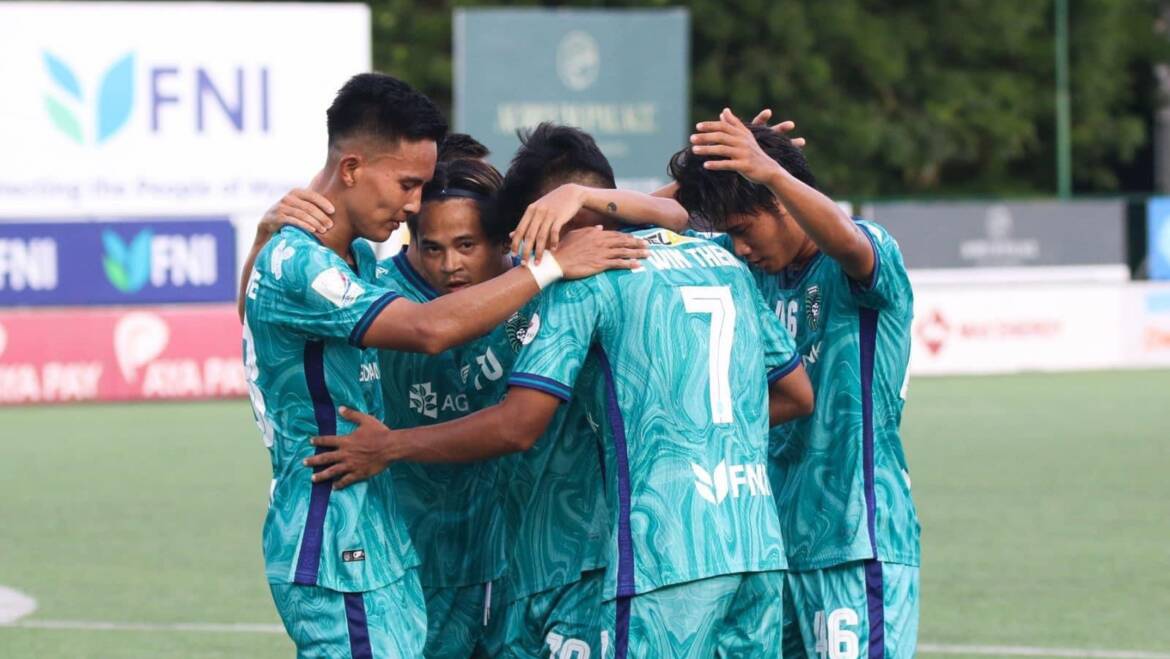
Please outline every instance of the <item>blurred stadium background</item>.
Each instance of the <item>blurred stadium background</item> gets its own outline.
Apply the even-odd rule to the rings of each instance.
[[[647,189],[664,182],[666,156],[684,144],[690,125],[728,105],[746,117],[765,107],[796,121],[824,190],[899,238],[915,284],[916,318],[904,436],[924,529],[921,655],[1170,658],[1170,196],[1170,3],[1140,0],[822,1],[643,3],[637,8],[578,2],[554,9],[377,0],[370,3],[0,3],[0,560],[0,657],[262,657],[291,655],[263,582],[259,539],[269,468],[246,401],[234,304],[237,272],[261,213],[287,189],[307,183],[324,158],[324,108],[346,77],[372,67],[405,78],[450,109],[454,126],[485,141],[505,167],[519,128],[550,118],[594,132],[625,186]]]

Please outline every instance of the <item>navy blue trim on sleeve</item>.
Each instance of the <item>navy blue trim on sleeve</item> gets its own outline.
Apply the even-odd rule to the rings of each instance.
[[[876,284],[881,264],[881,256],[873,236],[869,230],[863,226],[858,225],[858,229],[863,233],[868,240],[874,255],[874,262],[873,269],[867,282],[862,282],[854,280],[850,277],[850,286],[854,293],[858,293],[871,292]]]
[[[513,373],[508,380],[508,385],[534,389],[547,393],[567,402],[571,399],[571,387],[547,377],[529,373]]]
[[[771,370],[767,375],[767,381],[770,386],[778,380],[786,376],[796,369],[801,363],[801,356],[797,352],[788,363],[782,366]]]
[[[364,336],[376,318],[389,303],[402,296],[395,292],[388,292],[371,304],[350,333],[348,340],[351,346],[361,347]]]

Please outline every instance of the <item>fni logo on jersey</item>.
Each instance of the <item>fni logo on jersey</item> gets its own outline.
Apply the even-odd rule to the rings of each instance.
[[[729,495],[733,498],[739,498],[743,493],[743,488],[747,489],[747,496],[772,496],[764,464],[728,464],[722,460],[714,469],[709,472],[698,464],[692,463],[692,469],[696,478],[695,483],[696,490],[701,497],[711,503],[721,504]]]

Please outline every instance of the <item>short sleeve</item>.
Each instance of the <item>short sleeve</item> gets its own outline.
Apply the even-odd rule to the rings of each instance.
[[[784,328],[775,314],[771,311],[757,288],[752,285],[751,292],[760,322],[761,339],[764,355],[764,361],[769,385],[789,374],[800,365],[801,359],[796,349],[793,337]]]
[[[882,226],[869,222],[858,222],[857,225],[870,243],[874,253],[874,269],[867,282],[850,281],[850,289],[858,305],[878,309],[893,308],[897,309],[909,307],[912,302],[911,288],[901,252],[896,240]]]
[[[400,295],[395,291],[360,278],[347,263],[329,249],[312,242],[279,235],[271,241],[258,261],[254,285],[257,290],[257,311],[272,323],[309,336],[324,339],[347,340],[351,345],[360,346],[366,332],[382,309]]]
[[[528,326],[519,337],[522,347],[508,382],[509,386],[524,387],[540,390],[566,401],[570,399],[573,385],[588,355],[595,333],[601,322],[601,305],[598,300],[600,293],[590,286],[588,280],[559,282],[548,288],[542,295],[536,312],[530,317]]]

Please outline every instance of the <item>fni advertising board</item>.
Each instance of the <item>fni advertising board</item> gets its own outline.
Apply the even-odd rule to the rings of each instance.
[[[326,143],[325,110],[346,78],[370,68],[369,8],[356,4],[210,3],[0,3],[0,89],[5,90],[0,109],[0,217],[124,215],[129,214],[259,214],[290,187],[305,185],[323,161]]]
[[[492,150],[492,163],[505,168],[519,144],[516,132],[546,121],[578,127],[593,135],[613,166],[621,186],[646,189],[665,182],[667,157],[686,145],[688,114],[689,15],[685,9],[629,10],[459,9],[454,17],[454,126],[476,137]]]

